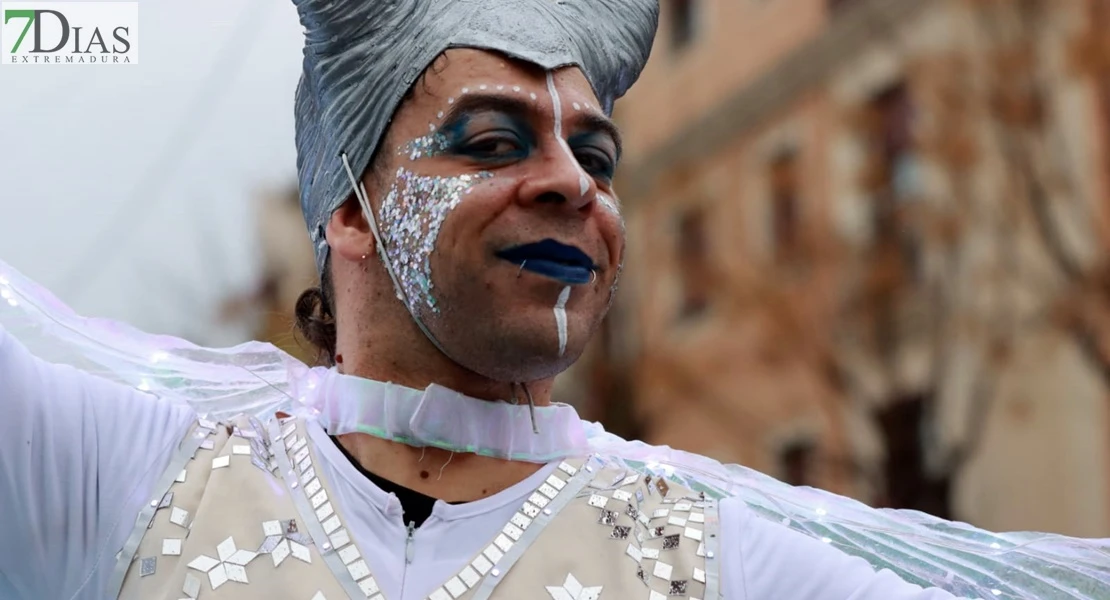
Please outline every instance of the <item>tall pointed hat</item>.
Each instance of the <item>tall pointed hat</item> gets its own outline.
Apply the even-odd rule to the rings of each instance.
[[[296,93],[295,119],[301,204],[315,252],[318,269],[322,272],[328,252],[324,231],[331,214],[350,196],[351,188],[340,156],[345,152],[355,173],[362,173],[368,167],[403,97],[433,60],[448,48],[488,49],[550,69],[573,65],[582,70],[607,114],[639,76],[649,56],[658,21],[658,0],[295,0],[306,37],[302,77]]]

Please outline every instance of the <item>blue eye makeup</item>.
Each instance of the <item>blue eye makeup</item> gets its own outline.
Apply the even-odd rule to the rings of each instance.
[[[535,138],[527,124],[521,120],[502,113],[480,113],[473,115],[462,115],[458,121],[447,125],[444,132],[447,136],[449,153],[469,158],[484,163],[505,163],[520,160],[528,156],[536,144]]]
[[[612,179],[615,173],[616,163],[614,143],[607,135],[596,132],[590,132],[573,136],[567,141],[576,159],[585,171],[592,176],[608,181]]]

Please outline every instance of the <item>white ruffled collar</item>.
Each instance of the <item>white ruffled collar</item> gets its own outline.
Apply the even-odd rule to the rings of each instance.
[[[417,447],[431,447],[514,460],[542,463],[588,453],[588,442],[584,424],[573,407],[562,404],[534,408],[539,433],[534,432],[528,405],[516,405],[506,402],[475,399],[435,384],[423,390],[342,374],[333,369],[313,369],[305,400],[327,432],[333,435],[359,432]]]

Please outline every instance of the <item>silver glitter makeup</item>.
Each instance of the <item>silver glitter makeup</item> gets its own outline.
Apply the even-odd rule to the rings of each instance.
[[[382,241],[391,264],[395,271],[412,311],[427,309],[435,313],[439,310],[434,296],[430,260],[441,228],[448,215],[462,200],[464,196],[477,182],[492,177],[492,173],[486,172],[455,177],[437,177],[421,176],[399,167],[394,185],[382,203],[380,214]]]
[[[423,158],[432,157],[440,155],[447,151],[450,146],[450,142],[446,136],[441,133],[434,133],[429,135],[417,138],[404,145],[398,150],[398,154],[402,156],[406,156],[409,160],[413,161]]]

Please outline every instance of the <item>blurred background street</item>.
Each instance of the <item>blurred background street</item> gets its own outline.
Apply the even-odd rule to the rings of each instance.
[[[911,508],[995,530],[1042,530],[1089,537],[1110,537],[1110,26],[1110,0],[662,0],[662,20],[649,68],[615,112],[626,144],[616,186],[628,224],[629,250],[620,292],[603,330],[581,361],[558,381],[557,397],[617,433],[741,463],[793,484],[817,486],[879,506]],[[289,2],[141,2],[142,63],[129,67],[0,68],[0,258],[41,282],[81,314],[110,317],[212,346],[263,338],[307,359],[291,330],[293,302],[317,277],[294,186],[292,98],[300,68],[300,26]]]

